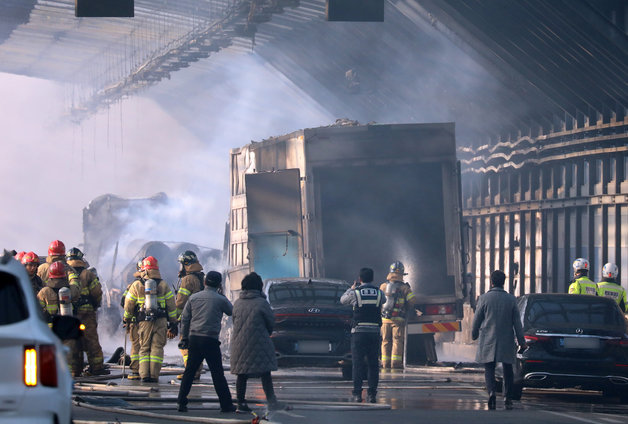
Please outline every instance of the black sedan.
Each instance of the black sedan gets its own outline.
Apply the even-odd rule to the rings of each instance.
[[[324,279],[291,278],[268,280],[265,285],[265,290],[276,320],[274,331],[271,337],[274,343],[279,366],[342,366],[344,378],[351,376],[351,355],[350,336],[352,312],[351,308],[340,304],[340,297],[351,286],[343,280]]]
[[[524,333],[528,349],[518,357],[515,367],[515,380],[513,398],[520,399],[523,387],[558,388],[576,388],[602,391],[607,396],[619,396],[622,402],[628,402],[628,338],[625,318],[615,302],[610,299],[596,296],[557,294],[528,294],[519,298],[519,307],[522,317]]]

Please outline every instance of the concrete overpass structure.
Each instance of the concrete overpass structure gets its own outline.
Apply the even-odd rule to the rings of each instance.
[[[4,0],[0,6],[0,71],[59,81],[69,86],[68,108],[77,122],[100,108],[149,89],[181,69],[199,67],[225,49],[254,52],[331,114],[363,121],[398,122],[455,121],[463,176],[463,212],[470,225],[469,271],[475,276],[475,296],[487,289],[490,270],[504,268],[517,292],[564,291],[574,257],[588,256],[597,279],[604,261],[617,262],[624,287],[628,287],[628,41],[626,30],[628,8],[624,0],[386,0],[384,23],[329,23],[324,20],[325,0],[135,0],[135,18],[75,18],[73,0]],[[180,96],[199,97],[212,91],[210,87],[189,86]]]

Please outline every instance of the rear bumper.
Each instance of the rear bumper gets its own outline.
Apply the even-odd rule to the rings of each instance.
[[[57,417],[57,422],[61,424],[70,424],[71,408],[71,386],[66,387],[50,388],[37,386],[33,388],[28,389],[18,408],[8,411],[9,410],[0,411],[0,422],[15,423],[33,424],[44,423],[49,424],[56,421],[52,418]]]
[[[538,371],[526,373],[523,377],[523,382],[526,387],[543,387],[545,388],[556,387],[560,388],[565,387],[582,387],[601,390],[607,388],[623,388],[628,389],[628,377],[620,375],[597,375],[575,374],[557,373]]]

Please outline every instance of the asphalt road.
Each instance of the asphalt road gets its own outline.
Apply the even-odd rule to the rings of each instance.
[[[483,375],[480,369],[444,367],[414,367],[403,372],[382,372],[377,406],[350,404],[352,383],[341,379],[339,370],[333,369],[300,368],[282,369],[272,374],[278,398],[288,402],[294,409],[267,414],[263,403],[253,402],[264,398],[259,379],[249,380],[247,398],[254,400],[248,402],[260,416],[266,416],[271,423],[328,423],[359,424],[382,423],[479,423],[483,424],[500,423],[549,423],[553,424],[572,423],[607,424],[628,423],[628,405],[621,405],[617,399],[604,399],[600,393],[571,390],[525,390],[522,402],[515,402],[514,410],[506,411],[499,399],[497,411],[486,411],[486,397],[483,387]],[[223,414],[219,412],[209,373],[204,373],[199,384],[193,387],[190,397],[189,413],[183,414],[176,412],[176,397],[179,387],[174,375],[161,376],[159,384],[148,385],[126,380],[112,379],[109,386],[99,384],[77,387],[79,406],[74,406],[74,417],[77,424],[114,422],[119,423],[180,423],[180,417],[231,420],[238,422],[250,422],[255,416],[243,414]],[[235,377],[227,373],[232,392],[235,393]],[[152,414],[152,416],[128,415],[127,408],[139,414]],[[88,407],[104,408],[106,410],[95,410]]]

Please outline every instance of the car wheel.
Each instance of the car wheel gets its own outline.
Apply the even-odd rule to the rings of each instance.
[[[352,366],[350,365],[346,365],[342,367],[342,378],[345,380],[352,380]]]
[[[619,393],[619,398],[621,403],[624,404],[628,404],[628,390],[624,390]]]

